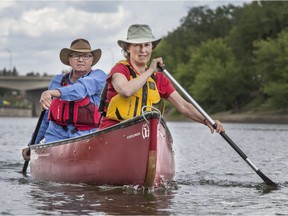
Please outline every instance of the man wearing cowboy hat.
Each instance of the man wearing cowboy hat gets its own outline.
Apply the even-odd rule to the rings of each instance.
[[[163,110],[164,108],[160,106],[162,103],[162,99],[166,99],[181,113],[187,117],[195,121],[206,125],[210,128],[211,132],[214,132],[214,128],[209,124],[206,121],[193,105],[185,100],[175,89],[168,78],[162,73],[157,71],[158,63],[161,67],[164,65],[162,57],[152,59],[149,67],[148,65],[153,51],[161,41],[161,38],[155,38],[149,26],[145,24],[135,24],[128,27],[127,38],[118,41],[118,45],[121,47],[124,54],[125,60],[119,62],[112,68],[106,81],[108,88],[107,87],[105,106],[103,110],[105,114],[101,121],[100,128],[101,129],[108,127],[130,118],[141,115],[142,110],[146,111],[150,111],[155,108],[159,108]],[[220,122],[216,119],[217,127],[216,131],[220,132],[224,130]]]
[[[60,52],[60,59],[62,63],[71,67],[71,72],[57,75],[51,80],[49,88],[50,89],[43,92],[40,98],[40,104],[43,110],[47,110],[38,133],[35,143],[39,143],[44,138],[45,143],[63,139],[71,138],[95,131],[99,120],[99,115],[98,108],[101,92],[106,80],[106,75],[101,69],[92,70],[92,68],[99,60],[101,56],[101,50],[99,49],[92,50],[89,42],[85,39],[80,38],[72,41],[70,48],[63,48]]]

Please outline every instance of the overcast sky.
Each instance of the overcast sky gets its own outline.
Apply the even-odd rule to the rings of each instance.
[[[218,6],[230,4],[239,5],[251,2],[251,0],[233,1],[224,0],[220,1],[132,1],[85,1],[81,0],[65,1],[58,0],[52,1],[26,1],[0,0],[0,71],[4,68],[8,69],[15,67],[21,76],[29,72],[38,72],[42,75],[45,72],[50,75],[55,75],[69,68],[61,63],[59,57],[60,50],[65,47],[69,48],[72,41],[77,38],[84,38],[89,40],[93,49],[102,48],[102,56],[100,60],[93,68],[99,68],[108,73],[113,64],[117,61],[123,58],[120,47],[116,44],[118,39],[125,39],[129,25],[137,23],[150,25],[155,37],[161,37],[177,28],[180,24],[181,18],[185,17],[191,7],[207,5],[209,8],[214,9]]]

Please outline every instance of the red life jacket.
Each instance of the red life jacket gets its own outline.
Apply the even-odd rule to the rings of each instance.
[[[48,119],[64,127],[69,124],[73,124],[76,130],[88,130],[93,128],[97,128],[99,125],[100,113],[98,112],[98,108],[95,104],[91,102],[88,96],[84,97],[86,98],[76,101],[70,101],[62,100],[59,98],[55,98],[53,99],[49,109]],[[67,86],[71,83],[68,82],[70,73],[68,73],[62,78],[61,85],[63,86]]]

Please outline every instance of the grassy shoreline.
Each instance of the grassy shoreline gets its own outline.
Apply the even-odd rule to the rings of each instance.
[[[212,115],[213,118],[218,119],[223,122],[246,123],[260,123],[281,124],[287,124],[288,122],[288,113],[279,112],[275,111],[257,112],[249,111],[251,112],[237,113],[225,112]]]
[[[212,119],[217,119],[224,123],[258,123],[277,124],[288,124],[288,113],[283,112],[279,111],[264,111],[258,112],[254,111],[250,111],[248,112],[235,113],[229,112],[223,112],[210,115]],[[189,121],[188,119],[183,116],[172,117],[170,116],[165,116],[165,119],[169,121]]]

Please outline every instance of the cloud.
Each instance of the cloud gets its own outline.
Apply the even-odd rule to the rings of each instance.
[[[100,68],[108,72],[115,62],[122,59],[121,49],[117,46],[117,40],[121,39],[126,37],[128,27],[132,24],[137,23],[144,23],[150,25],[156,37],[163,37],[178,27],[182,18],[186,16],[191,7],[202,5],[206,5],[214,7],[229,3],[222,1],[83,1],[79,0],[67,1],[11,1],[0,1],[0,24],[1,28],[0,37],[0,69],[4,68],[9,69],[10,65],[16,68],[19,73],[23,75],[31,71],[38,72],[41,74],[46,73],[53,75],[59,73],[64,69],[68,69],[59,61],[59,53],[62,48],[70,46],[71,41],[77,38],[85,38],[90,41],[92,48],[101,48],[103,53],[99,62],[95,67]],[[241,4],[246,1],[240,1],[236,4]]]
[[[99,32],[110,29],[118,25],[125,20],[125,13],[122,7],[119,7],[117,11],[112,14],[104,12],[98,13],[93,13],[89,11],[77,10],[76,8],[68,6],[60,14],[58,9],[53,7],[49,8],[50,7],[43,8],[36,10],[29,10],[24,12],[17,22],[14,22],[11,30],[11,34],[21,35],[20,34],[35,38],[44,37],[50,37],[57,34],[59,37],[64,32],[68,33],[72,36],[76,36],[80,33],[84,34],[88,34],[96,30],[99,30]],[[93,26],[94,30],[92,28]]]

